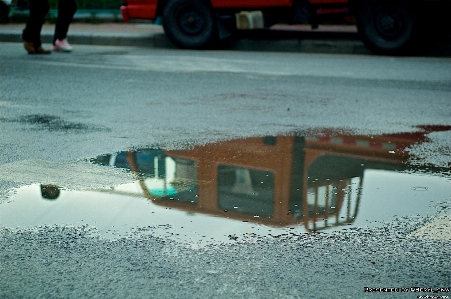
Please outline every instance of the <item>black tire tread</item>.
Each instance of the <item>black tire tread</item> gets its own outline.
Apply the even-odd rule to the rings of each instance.
[[[217,25],[213,11],[209,3],[203,0],[169,0],[163,10],[163,27],[168,38],[177,46],[182,48],[197,49],[210,47],[212,45],[218,40],[218,34]],[[188,6],[195,7],[205,18],[206,25],[202,33],[196,36],[184,33],[182,29],[178,27],[176,17],[178,10],[182,7],[186,7]]]
[[[414,52],[419,39],[419,34],[418,30],[419,24],[416,13],[416,6],[410,0],[363,0],[360,4],[357,16],[357,27],[362,39],[364,43],[369,49],[378,54],[391,55],[397,55],[408,54]],[[401,35],[397,38],[390,40],[379,34],[375,27],[373,20],[374,14],[379,7],[384,5],[390,5],[397,8],[403,15],[405,22],[405,29]]]

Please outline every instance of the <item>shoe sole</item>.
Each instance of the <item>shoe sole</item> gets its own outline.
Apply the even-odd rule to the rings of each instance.
[[[56,48],[52,48],[52,51],[65,52],[71,52],[72,50],[71,48],[70,50],[68,49]]]

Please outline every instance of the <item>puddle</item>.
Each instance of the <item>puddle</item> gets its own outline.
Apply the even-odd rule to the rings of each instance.
[[[104,189],[81,191],[67,191],[53,185],[33,185],[21,187],[11,202],[0,205],[0,224],[8,228],[50,225],[91,226],[97,228],[102,236],[111,237],[153,234],[195,246],[212,242],[234,242],[238,240],[256,240],[262,235],[274,236],[377,226],[400,217],[433,217],[450,212],[451,183],[449,170],[432,168],[412,169],[406,162],[410,156],[403,150],[412,144],[426,141],[422,133],[412,133],[377,136],[356,136],[325,133],[314,136],[270,136],[233,140],[200,146],[187,150],[143,149],[104,155],[92,159],[93,163],[127,169],[137,177],[135,182]]]

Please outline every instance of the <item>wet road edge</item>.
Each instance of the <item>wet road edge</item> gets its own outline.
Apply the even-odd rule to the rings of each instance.
[[[221,50],[250,51],[287,52],[304,53],[335,54],[356,54],[371,55],[372,52],[366,48],[356,32],[307,32],[275,30],[262,30],[258,31],[240,32],[232,37],[224,40],[216,49]],[[100,29],[99,32],[87,31],[74,31],[70,32],[70,40],[73,45],[123,46],[144,47],[154,49],[177,49],[167,38],[164,33],[156,32],[151,32],[147,33],[126,31],[122,32],[102,32]],[[451,40],[445,39],[436,43],[423,55],[430,56],[451,56]],[[21,30],[15,29],[10,29],[6,28],[0,28],[0,42],[21,42]],[[49,31],[43,31],[41,38],[44,43],[51,43],[53,36],[53,32]]]

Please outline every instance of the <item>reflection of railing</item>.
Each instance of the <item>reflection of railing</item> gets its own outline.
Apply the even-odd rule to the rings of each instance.
[[[342,180],[325,185],[315,185],[309,186],[306,203],[308,212],[304,217],[304,224],[307,230],[312,231],[316,231],[326,229],[330,227],[337,226],[348,225],[353,223],[357,215],[358,210],[362,193],[363,177],[357,177],[346,180]],[[357,184],[358,188],[353,188],[353,184]]]
[[[319,230],[327,228],[331,226],[339,226],[352,223],[355,218],[361,198],[361,190],[363,182],[363,176],[366,160],[358,158],[330,154],[309,149],[304,149],[305,157],[311,162],[304,166],[304,170],[307,178],[304,182],[304,187],[307,191],[304,194],[305,199],[303,202],[303,218],[304,226],[309,230]],[[357,184],[358,188],[354,188]]]

